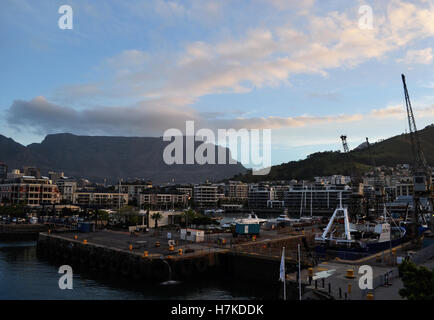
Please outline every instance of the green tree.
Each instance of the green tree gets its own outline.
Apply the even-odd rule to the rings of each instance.
[[[399,267],[399,271],[402,277],[404,288],[399,291],[400,296],[409,300],[434,300],[434,272],[423,266],[418,267],[417,265],[410,261],[404,261]]]
[[[157,212],[155,214],[154,212],[151,216],[151,217],[154,221],[155,227],[155,229],[158,229],[158,221],[162,219],[162,217],[161,213]]]
[[[185,210],[182,215],[184,222],[187,228],[191,223],[193,223],[194,219],[199,218],[199,215],[195,210],[191,209],[187,209],[189,210]]]

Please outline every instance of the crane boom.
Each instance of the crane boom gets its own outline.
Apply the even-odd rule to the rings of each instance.
[[[404,74],[401,74],[402,78],[404,90],[406,105],[407,114],[409,126],[409,130],[411,142],[413,162],[413,166],[414,170],[422,170],[420,169],[427,170],[427,165],[426,160],[422,150],[418,133],[414,116],[413,111],[410,100]]]

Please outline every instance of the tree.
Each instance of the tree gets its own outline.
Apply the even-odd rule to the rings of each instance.
[[[399,271],[402,276],[402,280],[405,287],[399,291],[400,296],[409,300],[434,300],[434,272],[423,266],[418,267],[417,265],[410,261],[404,261],[399,267]]]
[[[158,229],[158,221],[162,219],[162,217],[161,213],[157,212],[155,214],[154,212],[151,216],[151,217],[154,221],[155,225],[155,229]]]
[[[188,209],[183,212],[183,218],[187,228],[189,224],[193,222],[194,219],[199,217],[198,213],[192,209]]]

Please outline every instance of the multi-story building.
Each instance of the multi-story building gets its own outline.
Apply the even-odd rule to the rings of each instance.
[[[62,197],[62,201],[66,203],[75,203],[75,196],[77,189],[77,182],[73,180],[69,180],[68,178],[60,178],[56,183],[58,187]]]
[[[396,186],[396,197],[403,196],[408,196],[413,195],[413,189],[414,191],[413,184],[414,183],[403,182],[401,183],[397,183]]]
[[[115,186],[115,190],[118,191],[120,187],[120,192],[123,193],[127,193],[130,201],[135,200],[133,199],[138,199],[139,195],[149,189],[152,188],[152,183],[150,182],[137,181],[135,182],[129,183],[127,182],[123,184]]]
[[[24,176],[24,174],[19,171],[21,170],[17,169],[13,169],[13,170],[10,171],[12,172],[8,172],[7,175],[6,179],[8,180],[13,179],[20,178]]]
[[[176,187],[176,189],[180,194],[184,194],[188,195],[189,198],[193,197],[193,188],[191,187],[183,186],[179,186],[181,187]]]
[[[195,187],[194,185],[193,198],[195,203],[198,207],[205,208],[210,207],[214,207],[217,205],[219,197],[218,196],[218,186],[214,185],[196,185]]]
[[[310,214],[317,215],[330,214],[335,210],[339,203],[342,194],[342,202],[344,206],[349,205],[352,192],[351,188],[346,185],[315,185],[298,185],[292,186],[285,193],[284,199],[285,205],[288,209],[288,212],[293,213]]]
[[[161,192],[156,192],[151,190],[138,195],[138,203],[140,207],[147,205],[157,206],[163,208],[186,207],[189,196],[188,194],[184,194],[179,192],[169,192],[165,193],[160,191]]]
[[[284,200],[284,193],[289,190],[289,185],[274,185],[275,195],[275,200],[282,201]]]
[[[259,185],[250,185],[248,195],[248,204],[249,208],[267,208],[269,201],[271,201],[275,200],[275,192],[274,187],[272,187],[268,185],[261,184]]]
[[[28,206],[52,205],[55,204],[60,203],[61,196],[57,186],[53,184],[48,178],[42,178],[38,179],[32,176],[24,176],[18,178],[6,180],[0,186],[0,199],[6,199],[10,202],[16,204],[22,204]]]
[[[76,192],[74,196],[74,204],[85,206],[96,206],[108,208],[113,208],[122,207],[128,204],[128,193],[121,193],[105,191],[93,191],[81,190]]]
[[[50,171],[48,175],[49,175],[49,178],[54,184],[58,184],[57,183],[60,179],[64,178],[64,173],[62,172],[56,172]]]
[[[23,169],[24,176],[32,176],[38,179],[42,178],[41,177],[40,169],[35,167],[25,166]]]
[[[244,200],[248,199],[248,194],[249,188],[248,184],[237,181],[230,181],[226,186],[226,193],[227,197],[231,200]]]

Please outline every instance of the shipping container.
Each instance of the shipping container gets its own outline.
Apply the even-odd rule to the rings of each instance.
[[[258,235],[260,230],[260,226],[259,223],[257,224],[236,224],[235,233],[241,235]]]

